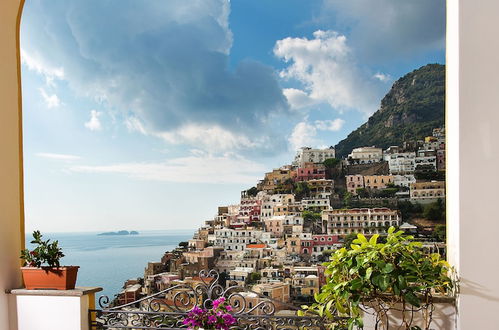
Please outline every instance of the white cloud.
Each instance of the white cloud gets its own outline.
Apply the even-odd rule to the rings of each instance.
[[[137,117],[132,117],[127,117],[125,120],[125,124],[129,132],[133,132],[135,131],[140,133],[144,135],[147,135],[147,132],[142,123]]]
[[[73,155],[67,154],[48,153],[44,153],[43,152],[39,153],[36,153],[36,156],[49,159],[67,161],[72,161],[81,159],[81,157]]]
[[[270,118],[289,116],[289,106],[274,70],[271,66],[250,59],[238,61],[233,67],[228,65],[233,39],[229,24],[230,2],[225,0],[193,0],[149,1],[138,6],[136,0],[121,0],[119,6],[110,6],[103,2],[73,1],[51,2],[48,6],[36,1],[28,2],[23,11],[23,35],[22,46],[28,55],[27,62],[36,54],[44,68],[62,66],[64,71],[44,70],[41,65],[31,65],[45,71],[64,77],[70,90],[79,97],[87,97],[103,103],[100,111],[119,111],[123,118],[132,117],[124,122],[129,130],[153,136],[164,134],[180,140],[224,147],[236,145],[251,148],[264,147],[254,152],[279,151],[286,142],[282,135],[276,136]],[[217,132],[209,131],[208,142],[190,129],[190,124],[204,128],[211,126],[223,129],[222,137],[212,138]],[[252,143],[263,136],[270,142],[264,145]],[[189,144],[188,148],[198,147]]]
[[[315,136],[317,135],[317,130],[315,126],[308,123],[304,121],[297,124],[294,128],[291,135],[288,139],[292,149],[294,151],[304,146],[312,146],[316,145],[320,143],[320,141],[316,140]]]
[[[287,68],[280,72],[281,77],[288,79],[294,79],[302,83],[304,90],[289,90],[285,91],[289,103],[296,108],[315,103],[327,103],[340,112],[350,109],[355,109],[368,114],[374,112],[379,102],[379,93],[376,87],[357,66],[355,62],[345,36],[333,31],[325,31],[319,30],[313,33],[314,39],[300,38],[287,38],[277,41],[274,50],[274,54],[289,64]]]
[[[388,74],[386,74],[378,72],[372,77],[376,79],[377,79],[382,82],[388,82],[392,80],[392,77]]]
[[[128,163],[97,166],[73,166],[69,169],[74,172],[91,173],[112,173],[125,175],[134,179],[169,182],[201,183],[224,184],[255,184],[262,174],[266,169],[263,165],[233,154],[226,154],[222,156],[215,156],[199,152],[190,156],[168,160],[163,162],[154,163],[141,162],[143,163]]]
[[[38,54],[31,54],[21,48],[21,62],[26,65],[29,70],[35,71],[40,74],[41,74],[45,77],[47,85],[53,85],[54,79],[64,79],[65,74],[64,73],[64,69],[61,67],[55,67],[51,66],[44,61],[41,56],[38,56]]]
[[[316,120],[313,124],[308,122],[306,118],[304,121],[298,123],[294,128],[288,140],[290,146],[293,151],[305,146],[316,147],[318,146],[321,147],[325,145],[324,141],[316,138],[318,131],[331,131],[335,132],[341,130],[345,122],[342,118],[338,118],[333,120]]]
[[[169,143],[174,144],[188,144],[197,146],[212,152],[223,150],[243,149],[255,147],[260,143],[250,140],[246,135],[239,135],[216,125],[187,124],[174,131],[156,134]]]
[[[93,131],[101,130],[102,129],[102,125],[99,119],[102,113],[92,109],[90,114],[91,116],[89,121],[84,123],[84,126],[90,130]]]
[[[317,104],[317,100],[315,100],[312,98],[305,92],[301,90],[293,88],[285,88],[287,89],[283,89],[283,92],[286,97],[288,102],[290,105],[292,109],[300,109],[308,107]]]
[[[315,126],[318,130],[331,131],[340,131],[343,126],[345,122],[343,119],[338,118],[334,120],[322,120],[324,121],[316,120],[315,122]]]
[[[46,91],[42,88],[39,88],[40,93],[46,104],[48,108],[54,108],[59,107],[61,103],[59,98],[56,94],[48,95]]]

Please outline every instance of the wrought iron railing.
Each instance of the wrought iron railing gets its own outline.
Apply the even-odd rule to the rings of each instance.
[[[90,310],[90,323],[91,329],[147,329],[188,328],[182,323],[190,310],[197,306],[208,309],[212,307],[213,301],[224,296],[232,308],[232,313],[237,321],[236,325],[230,328],[242,329],[325,329],[324,320],[317,316],[297,316],[295,312],[288,315],[276,314],[277,307],[284,307],[288,310],[299,310],[294,306],[268,297],[240,286],[233,286],[223,287],[219,282],[219,273],[214,270],[201,271],[199,275],[201,282],[195,286],[184,284],[174,285],[162,291],[129,303],[113,306],[107,296],[100,297],[98,301],[99,308]]]

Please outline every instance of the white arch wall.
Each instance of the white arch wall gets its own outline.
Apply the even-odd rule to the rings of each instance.
[[[499,153],[495,150],[499,145],[499,72],[499,2],[495,0],[448,0],[447,68],[447,92],[448,170],[448,237],[449,259],[458,268],[461,279],[461,294],[458,300],[458,329],[499,329],[499,322],[497,315],[499,308],[499,218],[497,214],[499,178]]]
[[[0,5],[0,329],[12,329],[15,325],[8,323],[16,320],[12,310],[9,318],[8,297],[4,290],[21,286],[19,270],[20,263],[19,253],[22,246],[21,235],[23,231],[22,176],[20,113],[20,91],[18,81],[18,69],[17,18],[21,0],[1,0]]]

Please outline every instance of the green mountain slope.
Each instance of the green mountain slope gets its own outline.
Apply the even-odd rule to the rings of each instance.
[[[368,121],[350,134],[335,146],[337,158],[348,155],[353,148],[364,146],[373,146],[386,148],[392,145],[401,145],[403,141],[421,139],[431,134],[433,128],[443,126],[444,122],[445,96],[445,66],[438,64],[428,64],[404,76],[395,82],[390,90],[382,100],[380,109],[371,116]]]

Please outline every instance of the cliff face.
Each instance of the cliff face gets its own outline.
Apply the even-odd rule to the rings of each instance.
[[[337,158],[345,156],[354,148],[364,146],[374,146],[386,148],[392,145],[401,145],[403,141],[421,139],[431,134],[433,128],[443,126],[445,114],[445,66],[438,64],[428,64],[404,76],[395,82],[390,90],[382,100],[380,107],[367,121],[335,146]]]

